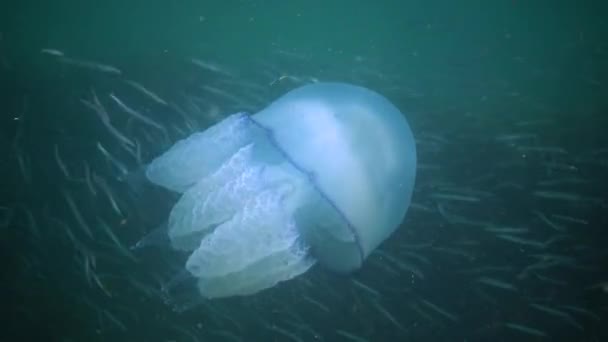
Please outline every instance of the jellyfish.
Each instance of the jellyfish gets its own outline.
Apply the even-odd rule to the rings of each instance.
[[[360,268],[366,257],[396,230],[403,220],[410,203],[415,179],[416,153],[413,135],[403,114],[383,96],[363,87],[341,83],[315,83],[297,88],[287,93],[256,114],[236,113],[211,127],[179,141],[145,167],[145,177],[152,183],[179,194],[179,198],[170,212],[165,233],[172,249],[186,253],[187,259],[183,266],[188,275],[195,279],[198,292],[205,298],[215,298],[250,295],[302,274],[317,263],[333,272],[347,274]]]

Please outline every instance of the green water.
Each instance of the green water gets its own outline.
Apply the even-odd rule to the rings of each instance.
[[[0,341],[353,341],[502,341],[525,340],[604,341],[608,336],[605,326],[608,313],[603,266],[608,261],[606,228],[607,117],[608,35],[607,6],[600,1],[176,1],[58,1],[0,2],[0,120],[1,176],[0,256],[5,265],[0,273],[2,316]],[[382,93],[404,113],[417,140],[419,166],[413,203],[402,226],[352,276],[337,276],[318,267],[296,279],[253,296],[206,302],[183,313],[175,313],[158,292],[159,287],[179,271],[173,255],[165,251],[142,251],[136,264],[123,258],[97,224],[99,218],[108,223],[122,244],[131,245],[165,218],[176,197],[163,193],[137,202],[96,147],[100,142],[132,171],[139,166],[109,133],[96,115],[80,103],[94,92],[111,111],[114,126],[142,145],[142,162],[147,162],[189,133],[186,120],[170,108],[157,105],[124,84],[125,79],[136,81],[182,109],[200,131],[218,120],[209,114],[215,110],[221,118],[240,110],[255,112],[293,87],[318,80],[356,83]],[[110,92],[170,129],[168,141],[111,107]],[[92,192],[81,180],[87,169],[107,181],[123,215],[114,212],[97,184]],[[112,66],[122,71],[119,76],[65,62],[42,49],[51,49],[71,59]],[[63,191],[70,191],[84,219],[93,227],[93,238],[88,238],[66,203]],[[230,72],[230,78],[193,66],[191,58],[213,63]],[[67,179],[56,163],[56,147],[74,179]],[[205,84],[226,91],[230,98],[204,93]],[[474,197],[473,202],[446,200],[445,194]],[[496,233],[496,228],[520,228],[521,233]],[[69,226],[78,243],[69,237],[63,224]],[[200,301],[196,295],[188,295],[186,303]]]

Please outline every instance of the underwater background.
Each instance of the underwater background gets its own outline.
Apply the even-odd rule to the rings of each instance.
[[[3,1],[0,5],[0,209],[1,341],[606,341],[608,337],[608,197],[608,116],[608,6],[601,1],[190,1]],[[255,113],[292,88],[320,81],[348,82],[369,88],[387,97],[404,113],[416,140],[418,162],[413,201],[401,226],[351,276],[336,275],[317,266],[299,277],[252,296],[202,301],[196,296],[181,298],[177,309],[160,289],[180,271],[173,254],[162,249],[129,250],[131,246],[165,219],[176,198],[162,191],[143,199],[133,193],[122,177],[169,148],[173,143],[240,111]],[[167,136],[120,109],[111,94],[165,129]],[[109,112],[106,120],[87,104],[101,102]],[[134,149],[125,149],[121,136],[137,142]]]

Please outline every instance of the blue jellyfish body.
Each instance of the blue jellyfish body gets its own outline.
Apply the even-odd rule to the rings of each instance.
[[[408,208],[415,180],[416,156],[414,139],[406,120],[399,110],[383,97],[365,88],[341,83],[317,83],[292,90],[255,115],[235,114],[204,131],[178,142],[166,152],[152,161],[146,169],[146,176],[151,182],[182,194],[169,215],[168,234],[172,248],[190,253],[184,268],[197,279],[199,292],[205,297],[210,298],[252,294],[306,272],[316,261],[332,271],[347,273],[360,267],[364,259],[399,226]]]

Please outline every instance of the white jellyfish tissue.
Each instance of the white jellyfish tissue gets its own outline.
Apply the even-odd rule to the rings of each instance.
[[[146,167],[145,174],[148,181],[182,195],[169,214],[167,234],[172,248],[189,253],[183,268],[197,280],[198,291],[205,299],[253,294],[304,273],[316,263],[334,272],[347,273],[359,268],[367,256],[401,224],[408,208],[415,180],[416,152],[412,133],[404,115],[384,97],[366,88],[340,83],[316,83],[292,90],[256,114],[235,113],[213,126],[176,143]]]

